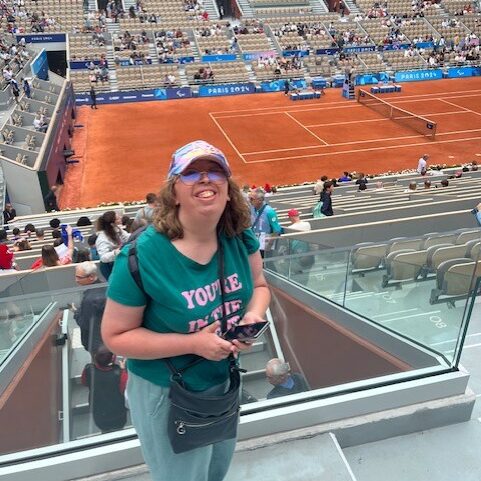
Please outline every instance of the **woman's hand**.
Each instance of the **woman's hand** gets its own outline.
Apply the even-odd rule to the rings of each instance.
[[[262,317],[251,311],[247,311],[239,324],[243,325],[266,321]],[[253,345],[250,343],[242,342],[237,340],[233,340],[232,343],[235,348],[234,354],[237,355],[238,352],[249,350]]]
[[[196,339],[194,340],[193,353],[212,361],[219,361],[228,357],[231,353],[235,353],[235,348],[231,342],[225,340],[218,336],[217,332],[220,325],[219,321],[216,321],[191,336]]]

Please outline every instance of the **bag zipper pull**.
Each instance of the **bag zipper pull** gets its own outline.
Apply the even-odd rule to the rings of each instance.
[[[176,430],[179,435],[184,435],[186,432],[186,430],[184,426],[184,422],[182,421],[176,421],[177,426]]]

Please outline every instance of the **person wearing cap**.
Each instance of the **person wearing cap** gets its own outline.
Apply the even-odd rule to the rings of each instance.
[[[270,399],[287,395],[308,391],[309,389],[307,382],[301,374],[296,373],[292,374],[290,368],[289,363],[277,358],[272,358],[266,365],[266,376],[269,383],[275,387],[267,394],[266,398]]]
[[[282,228],[278,221],[277,214],[275,210],[265,202],[265,192],[261,189],[257,189],[250,193],[249,197],[251,204],[251,215],[252,229],[259,241],[261,256],[265,257],[265,251],[269,251],[273,245],[273,238],[280,235],[282,232]]]
[[[307,231],[311,230],[311,226],[309,222],[307,221],[301,221],[300,218],[300,214],[298,210],[294,209],[290,209],[287,214],[289,219],[291,223],[288,227],[291,229],[299,231]]]
[[[238,323],[248,324],[262,321],[271,297],[263,273],[258,241],[250,228],[249,209],[238,186],[234,183],[228,161],[221,151],[204,141],[196,141],[183,146],[174,153],[165,184],[161,189],[152,223],[136,238],[137,262],[143,289],[133,280],[128,261],[129,245],[125,246],[117,256],[109,284],[106,307],[102,321],[102,339],[111,351],[128,359],[129,380],[127,390],[132,419],[140,440],[144,457],[154,481],[169,479],[177,481],[221,481],[227,473],[235,447],[235,438],[179,454],[173,453],[167,430],[171,375],[164,358],[168,358],[178,370],[200,358],[204,360],[185,370],[182,376],[187,390],[202,392],[210,396],[222,395],[229,386],[229,356],[249,348],[237,340],[230,342],[219,337],[222,299],[219,269],[222,254],[224,295],[229,327]]]

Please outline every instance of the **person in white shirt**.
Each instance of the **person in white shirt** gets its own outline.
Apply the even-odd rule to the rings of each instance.
[[[311,230],[311,226],[309,222],[307,221],[301,221],[300,219],[300,215],[299,211],[295,209],[292,209],[288,211],[288,216],[291,223],[288,227],[291,229],[299,231],[309,231]]]
[[[427,162],[429,158],[429,156],[428,154],[424,154],[419,160],[418,162],[417,171],[420,175],[425,175],[427,171],[428,165],[427,167]]]

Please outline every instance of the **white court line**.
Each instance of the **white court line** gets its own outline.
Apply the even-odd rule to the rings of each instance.
[[[255,112],[258,110],[267,110],[284,108],[284,112],[290,112],[294,113],[303,112],[312,112],[336,109],[344,109],[361,108],[366,106],[359,103],[352,104],[347,104],[344,102],[337,103],[317,105],[311,104],[295,108],[295,106],[281,107],[269,107],[258,109],[251,109],[239,110],[239,112],[251,112],[243,114],[223,115],[218,116],[215,118],[227,118],[248,117],[264,115],[275,115],[283,113],[283,111]],[[399,99],[391,99],[390,103],[394,105],[417,102],[443,100],[438,97],[429,98],[411,99],[407,96]],[[474,94],[470,95],[465,95],[451,96],[443,97],[452,99],[474,97],[479,97],[479,94]],[[220,112],[213,112],[212,115],[218,114]],[[225,111],[228,112],[237,112],[235,111]]]
[[[467,348],[480,347],[481,345],[481,343],[477,343],[475,344],[469,345],[465,345],[464,344],[463,349]]]
[[[323,124],[319,124],[305,125],[309,128],[314,127],[323,127],[328,126],[343,125],[357,123],[373,122],[388,121],[392,121],[392,119],[386,118],[380,118],[376,119],[356,120],[353,121],[339,122]],[[446,112],[436,113],[423,114],[423,117],[428,117],[443,115],[457,114],[461,114],[468,113],[465,108],[465,110],[451,111]],[[411,118],[409,115],[402,118]]]
[[[299,125],[301,127],[307,131],[310,134],[316,138],[325,145],[329,145],[328,143],[311,131],[305,126],[296,119],[291,115],[287,112],[282,112],[286,115]]]
[[[481,116],[481,113],[477,112],[465,107],[457,105],[451,102],[449,102],[443,99],[439,99],[441,100],[445,103],[449,104],[456,107],[464,109],[465,111],[476,115]]]
[[[417,310],[417,308],[413,308],[411,309],[396,311],[388,313],[372,316],[373,319],[381,317],[394,315],[402,313],[409,312]]]
[[[409,316],[400,317],[387,320],[382,321],[386,323],[388,322],[392,322],[394,321],[407,319],[416,317],[429,315],[434,314],[441,312],[440,310],[436,310],[438,311],[424,312],[418,314],[414,314]]]
[[[295,148],[296,147],[281,149],[276,149],[264,151],[244,152],[242,156],[255,155],[266,153],[301,150],[313,148],[320,148],[333,147],[347,145],[355,145],[365,143],[370,143],[390,141],[419,138],[423,138],[423,136],[419,134],[413,135],[394,137],[366,140],[361,140],[338,143],[326,144],[326,146],[310,146]],[[480,132],[481,129],[471,129],[467,130],[448,132],[436,134],[438,136],[443,136],[463,133]],[[362,149],[358,151],[369,150],[371,149]],[[327,154],[319,153],[319,155],[325,155]],[[414,145],[423,145],[421,144],[411,144]],[[251,163],[251,160],[246,162]],[[252,161],[253,162],[260,162],[258,161]],[[296,156],[297,158],[302,156]],[[285,158],[279,158],[282,160]]]
[[[314,157],[329,156],[341,154],[362,152],[382,150],[403,148],[420,146],[425,145],[432,145],[475,140],[481,140],[481,137],[469,137],[465,138],[448,140],[423,142],[391,146],[376,147],[361,149],[355,149],[343,151],[311,154],[286,157],[274,158],[259,160],[247,161],[246,164],[269,162],[275,162],[294,159],[299,159],[309,157]],[[288,149],[292,151],[297,149]]]
[[[251,109],[236,109],[232,110],[216,111],[210,113],[214,115],[217,114],[239,112],[250,112],[266,110],[286,109],[286,106],[280,106],[276,107],[266,107]],[[432,93],[428,94],[415,94],[408,96],[403,96],[399,98],[403,100],[407,99],[411,99],[430,100],[430,98],[422,99],[422,97],[430,97],[434,100],[439,98],[440,93]],[[446,98],[450,98],[454,94],[473,94],[476,92],[481,92],[481,89],[475,89],[471,90],[466,90],[447,92]],[[347,101],[342,101],[338,102],[324,103],[322,104],[324,107],[328,107],[331,105],[338,105],[340,104],[348,106]],[[298,105],[299,108],[305,108],[309,106],[315,104],[310,104],[306,105]],[[398,98],[395,99],[393,98],[391,103],[395,102]],[[293,105],[289,108],[294,108],[297,106]],[[478,96],[476,95],[470,95],[473,96]]]
[[[209,115],[213,121],[217,126],[226,139],[241,159],[244,163],[247,163],[244,157],[239,151],[230,138],[210,112]]]

